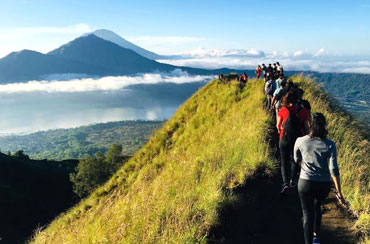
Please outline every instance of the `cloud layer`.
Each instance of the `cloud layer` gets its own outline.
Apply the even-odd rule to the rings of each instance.
[[[15,93],[43,92],[50,93],[64,92],[65,93],[85,92],[96,91],[110,91],[122,89],[130,85],[143,84],[170,83],[182,84],[183,83],[199,82],[211,80],[214,76],[191,75],[179,69],[177,69],[169,73],[155,73],[132,76],[105,77],[97,79],[90,78],[66,80],[62,80],[58,79],[58,75],[53,75],[54,81],[48,79],[41,81],[31,81],[24,83],[19,83],[0,85],[0,93],[10,94]],[[60,78],[65,78],[69,75],[63,74]]]
[[[273,63],[278,61],[283,65],[286,70],[329,72],[344,72],[363,73],[370,74],[370,57],[357,57],[337,56],[329,55],[323,47],[312,53],[300,50],[295,51],[290,53],[286,52],[279,52],[275,51],[271,52],[266,52],[254,49],[246,50],[235,49],[225,50],[198,48],[191,51],[176,53],[172,56],[168,56],[168,59],[158,60],[160,62],[181,66],[185,66],[214,69],[218,68],[253,69],[259,64],[264,63]]]

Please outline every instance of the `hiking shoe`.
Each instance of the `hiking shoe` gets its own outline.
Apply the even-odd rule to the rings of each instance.
[[[313,244],[320,244],[320,242],[318,238],[317,237],[313,237]]]
[[[288,185],[284,185],[282,188],[281,192],[280,193],[280,194],[285,195],[287,194],[289,190],[289,186]]]
[[[297,187],[297,181],[292,181],[291,179],[290,183],[290,187],[293,188]]]

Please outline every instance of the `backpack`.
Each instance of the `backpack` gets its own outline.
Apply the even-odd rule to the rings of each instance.
[[[288,110],[289,114],[287,119],[284,124],[283,129],[283,136],[282,138],[283,140],[294,144],[297,138],[301,136],[302,129],[303,127],[299,117],[299,112],[300,112],[302,108],[300,106],[297,111],[292,111]]]
[[[271,95],[272,96],[274,92],[273,82],[270,80],[269,82],[268,80],[267,88],[266,86],[265,92],[267,95]]]
[[[301,100],[297,103],[303,108],[305,108],[309,111],[311,111],[311,106],[309,102],[310,101],[305,100]]]

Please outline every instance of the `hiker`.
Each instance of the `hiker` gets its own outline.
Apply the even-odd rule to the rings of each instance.
[[[276,62],[277,66],[277,70],[279,74],[279,75],[283,75],[283,69],[282,65],[278,62]]]
[[[263,62],[262,65],[263,76],[266,82],[267,72],[267,68]]]
[[[278,101],[280,101],[280,105],[283,98],[288,92],[293,90],[294,89],[294,85],[293,81],[289,80],[286,86],[284,83],[284,87],[281,89],[277,89],[279,90],[275,93],[274,91],[273,97],[272,106],[275,106]]]
[[[218,75],[218,79],[223,82],[225,82],[224,74],[223,73],[219,73]]]
[[[260,65],[258,65],[255,71],[257,78],[258,81],[261,75],[262,69]]]
[[[290,189],[296,186],[296,179],[299,167],[299,165],[291,162],[293,158],[293,152],[294,144],[297,138],[302,136],[308,134],[309,130],[309,120],[310,118],[307,109],[302,108],[297,105],[298,97],[296,93],[290,91],[283,97],[282,102],[282,107],[279,111],[277,115],[277,119],[276,126],[280,136],[279,144],[281,169],[282,178],[283,182],[282,187],[281,194],[287,194]],[[289,165],[290,167],[290,173],[289,170]]]
[[[284,75],[279,75],[275,82],[276,82],[276,87],[280,87],[282,81],[283,83],[284,79]]]
[[[294,148],[294,160],[296,164],[301,164],[301,171],[298,186],[298,193],[300,198],[303,214],[303,224],[305,244],[319,243],[319,237],[321,220],[322,216],[321,211],[321,204],[328,195],[331,187],[331,179],[333,180],[336,190],[336,197],[342,205],[345,201],[341,189],[339,170],[337,162],[337,154],[335,142],[327,139],[326,120],[323,114],[319,113],[314,113],[312,117],[312,122],[309,135],[297,138]]]
[[[276,87],[275,86],[275,81],[274,83],[272,79],[270,79],[265,82],[265,88],[264,90],[267,97],[267,101],[266,106],[267,110],[269,110],[271,106],[272,102],[272,97]]]
[[[240,86],[243,87],[245,86],[248,80],[248,77],[246,73],[244,71],[243,74],[239,76],[239,78]]]
[[[273,68],[271,64],[268,64],[270,65],[266,68],[267,74],[267,78],[273,79],[272,78],[273,72]]]
[[[280,83],[278,83],[279,85],[275,90],[273,94],[273,96],[270,109],[273,110],[275,109],[275,114],[277,115],[280,109],[281,103],[281,98],[283,97],[278,98],[278,93],[286,87],[286,82],[284,80]]]
[[[311,106],[308,100],[304,100],[303,98],[304,92],[304,90],[300,88],[297,90],[298,98],[298,105],[302,107],[307,109],[309,113],[310,115],[311,113]]]
[[[275,62],[273,65],[273,78],[276,79],[278,78],[277,66]]]

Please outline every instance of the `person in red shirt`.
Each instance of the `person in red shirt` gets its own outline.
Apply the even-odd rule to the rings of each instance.
[[[255,71],[258,81],[261,75],[262,69],[260,65],[258,65]]]
[[[309,133],[310,116],[307,109],[297,105],[298,99],[298,95],[294,92],[289,92],[282,98],[282,107],[277,115],[277,122],[276,126],[280,136],[279,142],[281,170],[283,185],[281,193],[286,194],[289,190],[289,188],[296,186],[296,182],[299,166],[292,162],[294,145],[296,139]],[[286,123],[290,114],[293,116],[298,116],[298,126],[294,133],[291,132],[291,128],[285,128]],[[286,133],[284,133],[284,129],[287,129]],[[290,176],[289,173],[289,165],[290,167]],[[289,130],[290,135],[287,134]]]

